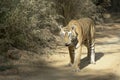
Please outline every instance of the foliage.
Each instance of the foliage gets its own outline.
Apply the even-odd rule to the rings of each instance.
[[[82,17],[92,17],[92,18],[97,16],[98,17],[97,19],[101,18],[99,16],[105,8],[106,7],[102,7],[101,9],[102,4],[98,5],[98,3],[106,3],[104,2],[99,2],[99,0],[0,0],[0,45],[1,49],[0,51],[3,52],[7,51],[10,47],[13,47],[26,50],[34,51],[38,53],[45,53],[47,51],[46,48],[53,48],[55,44],[55,37],[58,32],[58,28],[56,27],[60,24],[64,24],[65,25],[72,19],[78,19]],[[110,1],[108,0],[102,0],[105,1]]]
[[[93,3],[92,1],[88,0],[55,0],[56,2],[57,4],[58,2],[58,6],[57,6],[59,10],[58,10],[61,15],[63,15],[65,24],[66,24],[72,19],[78,19],[82,17],[90,17],[95,15],[92,15],[96,13],[96,7]]]
[[[55,13],[54,6],[53,2],[46,0],[17,0],[17,5],[13,5],[15,6],[13,7],[10,6],[16,3],[16,0],[9,0],[10,4],[9,6],[7,2],[1,2],[5,4],[1,9],[3,8],[10,9],[6,11],[0,10],[3,11],[0,15],[2,16],[1,22],[2,26],[1,27],[0,25],[1,29],[3,25],[4,26],[1,30],[5,32],[1,32],[1,40],[3,40],[7,39],[9,46],[16,47],[20,49],[26,49],[36,51],[36,46],[41,48],[48,47],[49,47],[50,44],[47,43],[51,41],[55,39],[54,38],[51,34],[50,36],[50,30],[52,33],[56,29],[52,21],[54,19],[59,16],[56,14]],[[48,27],[48,31],[44,31],[44,29],[47,29]],[[5,13],[4,16],[3,15],[3,13]],[[48,38],[43,38],[46,37]],[[48,34],[49,32],[49,36]],[[9,7],[6,7],[7,6]],[[40,36],[37,36],[38,35]]]

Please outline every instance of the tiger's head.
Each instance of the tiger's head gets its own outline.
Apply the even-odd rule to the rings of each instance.
[[[75,42],[77,35],[74,29],[74,26],[73,28],[63,27],[62,29],[62,26],[59,26],[60,30],[60,35],[62,38],[64,42],[65,46],[68,46],[76,44],[75,43]]]

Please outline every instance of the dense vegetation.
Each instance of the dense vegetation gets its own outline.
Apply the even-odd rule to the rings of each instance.
[[[50,51],[46,51],[55,48],[55,37],[58,33],[58,28],[56,27],[60,24],[66,25],[71,19],[77,19],[83,17],[90,17],[99,21],[102,21],[102,14],[107,11],[106,9],[112,10],[113,9],[118,12],[120,10],[118,9],[120,6],[120,1],[118,0],[116,0],[116,2],[113,0],[109,1],[111,0],[0,0],[0,54],[4,53],[12,47],[24,50],[33,51],[37,53],[47,53]],[[113,7],[112,8],[112,9],[109,8]],[[112,1],[112,5],[111,3]],[[117,3],[117,7],[116,5]]]

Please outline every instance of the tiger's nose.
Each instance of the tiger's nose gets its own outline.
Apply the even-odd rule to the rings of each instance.
[[[65,46],[69,46],[71,44],[65,43]]]

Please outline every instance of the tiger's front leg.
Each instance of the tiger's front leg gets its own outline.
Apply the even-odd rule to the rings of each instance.
[[[72,65],[74,62],[74,54],[75,56],[74,50],[74,46],[68,46],[69,53],[70,59],[70,63],[69,61],[68,66],[72,66]]]
[[[75,53],[74,62],[72,68],[74,69],[72,70],[76,72],[80,71],[80,66],[79,68],[80,60],[81,56],[82,46],[79,46],[76,50],[75,48]]]

